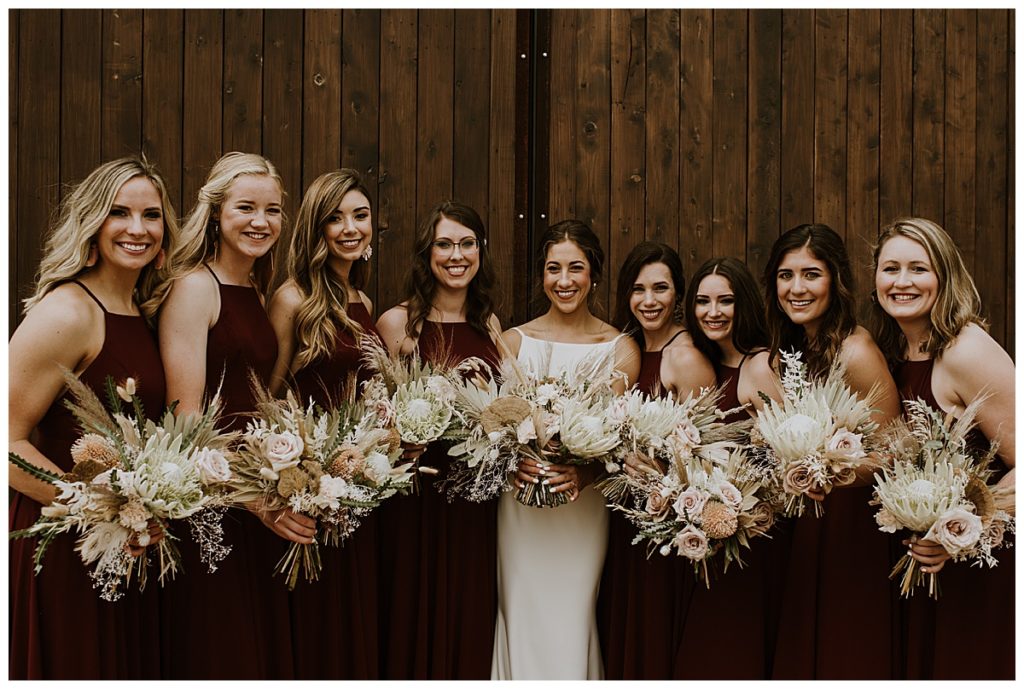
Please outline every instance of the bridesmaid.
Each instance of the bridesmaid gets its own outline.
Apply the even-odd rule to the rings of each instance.
[[[608,546],[598,603],[598,618],[605,668],[605,679],[671,679],[676,649],[674,612],[689,596],[695,580],[689,566],[679,558],[655,554],[648,558],[646,546],[631,543],[636,531],[620,512],[610,515]],[[641,391],[654,396],[672,395],[681,400],[705,387],[715,388],[715,373],[708,359],[696,349],[681,319],[685,285],[682,263],[676,251],[665,244],[646,241],[636,245],[624,261],[618,277],[615,325],[634,339],[642,351],[637,386]]]
[[[870,505],[873,477],[866,472],[852,485],[834,490],[827,498],[820,492],[812,497],[825,502],[823,516],[818,519],[810,509],[793,524],[793,542],[785,584],[773,672],[774,679],[895,679],[899,654],[893,630],[896,618],[894,588],[885,576],[891,567],[888,539],[877,530]],[[778,362],[779,351],[800,350],[811,376],[825,375],[836,358],[845,366],[846,381],[853,390],[864,397],[876,383],[881,392],[873,419],[883,426],[899,414],[898,394],[881,352],[867,331],[856,324],[852,272],[843,240],[827,225],[803,224],[785,232],[774,244],[764,272],[764,286],[769,296],[767,311],[772,360]]]
[[[72,470],[70,448],[80,434],[77,422],[63,404],[66,392],[62,368],[71,371],[102,396],[106,378],[135,378],[144,407],[156,416],[164,406],[164,376],[155,336],[148,325],[166,292],[165,256],[176,247],[178,227],[163,181],[148,161],[124,157],[99,166],[64,199],[59,219],[50,233],[34,293],[25,303],[26,315],[9,342],[9,451],[55,473]],[[160,678],[158,587],[154,577],[141,595],[134,580],[118,602],[102,601],[74,547],[76,536],[68,533],[51,542],[39,576],[33,574],[34,539],[16,539],[9,544],[9,679],[91,680]],[[9,529],[30,527],[56,495],[53,488],[10,465]],[[151,528],[153,539],[160,539],[162,530]],[[139,556],[144,550],[135,546],[132,553]]]
[[[229,429],[244,430],[246,415],[255,409],[249,382],[250,369],[266,385],[277,357],[277,341],[262,302],[272,271],[272,247],[280,235],[283,217],[281,179],[272,164],[260,155],[235,152],[224,155],[213,166],[182,231],[184,244],[172,259],[175,281],[160,315],[159,330],[161,352],[167,377],[167,400],[178,401],[178,413],[195,412],[219,387]],[[232,510],[225,521],[225,541],[233,550],[213,575],[199,562],[195,545],[182,543],[189,574],[166,589],[167,616],[164,641],[165,679],[285,679],[293,677],[287,589],[280,577],[271,577],[274,566],[285,550],[287,540],[309,544],[314,533],[314,521],[286,510],[272,513],[253,508],[253,513]]]
[[[954,242],[938,224],[923,218],[900,219],[881,232],[874,254],[875,286],[872,303],[872,330],[893,370],[902,400],[922,399],[937,411],[957,416],[977,397],[988,395],[978,412],[977,425],[970,439],[978,449],[987,449],[990,441],[998,442],[997,470],[1000,486],[1013,487],[1015,476],[1014,362],[985,330],[979,294]],[[970,567],[968,563],[947,563],[946,551],[929,540],[903,541],[925,572],[941,571],[942,597],[937,603],[920,592],[901,603],[905,612],[906,656],[906,679],[987,680],[1014,679],[1014,551],[996,550],[999,565],[994,569]]]
[[[348,388],[369,375],[360,366],[360,339],[376,334],[371,315],[372,305],[362,290],[368,278],[373,230],[370,196],[356,170],[341,169],[322,174],[308,187],[298,213],[290,247],[288,265],[289,277],[271,298],[269,314],[280,345],[273,377],[273,389],[279,393],[289,383],[304,402],[312,399],[325,409],[347,399]],[[292,648],[296,679],[378,679],[378,620],[377,583],[380,575],[376,551],[377,515],[371,512],[341,547],[321,546],[322,572],[317,582],[300,581],[291,595]]]
[[[496,559],[496,501],[474,503],[458,497],[450,503],[438,488],[448,469],[447,443],[434,443],[419,459],[420,466],[437,469],[437,475],[419,474],[419,494],[399,497],[382,507],[381,596],[383,617],[382,642],[382,677],[389,679],[488,679],[497,610]],[[446,368],[477,356],[496,368],[499,358],[493,338],[500,335],[500,323],[493,312],[495,276],[487,248],[487,233],[478,213],[464,204],[448,201],[435,206],[421,225],[415,241],[412,267],[406,281],[405,301],[383,314],[376,325],[392,354],[408,355],[418,347],[422,359]]]
[[[549,509],[522,505],[508,491],[500,497],[498,507],[498,573],[499,603],[491,679],[603,679],[603,668],[596,618],[596,600],[607,546],[608,512],[601,495],[590,487],[603,468],[595,465],[551,464],[522,460],[512,481],[517,489],[530,481],[568,498],[568,503]],[[604,254],[596,235],[584,222],[568,219],[550,227],[541,238],[538,266],[549,308],[543,315],[502,334],[504,343],[521,366],[540,376],[566,374],[574,378],[579,363],[596,357],[604,366],[603,374],[616,379],[612,387],[620,394],[636,380],[639,370],[639,349],[635,342],[593,314],[595,288],[602,276]]]
[[[698,585],[683,618],[684,624],[679,642],[674,679],[767,679],[770,675],[770,664],[778,621],[780,593],[788,551],[788,531],[776,529],[770,540],[762,538],[753,541],[751,549],[741,552],[746,567],[722,575],[710,590]],[[761,393],[779,401],[782,397],[778,382],[769,362],[769,339],[764,313],[764,303],[755,279],[745,264],[734,258],[712,258],[701,265],[691,280],[685,308],[687,325],[697,349],[710,359],[715,370],[716,383],[723,388],[719,408],[724,412],[732,410],[723,420],[728,423],[749,420],[764,404]],[[744,653],[735,654],[705,631],[716,624],[745,630]]]

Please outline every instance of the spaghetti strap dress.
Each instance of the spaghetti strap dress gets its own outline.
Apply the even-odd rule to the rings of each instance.
[[[9,541],[9,679],[86,680],[147,680],[160,678],[160,614],[157,576],[151,567],[147,589],[139,593],[135,580],[116,603],[104,601],[93,587],[89,572],[74,549],[76,534],[58,536],[48,547],[39,576],[34,574],[33,554],[37,540],[25,538]],[[111,314],[84,285],[75,281],[103,309],[104,339],[100,352],[78,378],[105,400],[105,381],[108,375],[118,382],[132,376],[146,412],[156,418],[164,408],[165,385],[163,369],[155,336],[142,316]],[[75,418],[64,405],[66,393],[54,401],[38,425],[36,447],[62,470],[69,471],[74,467],[69,450],[81,433]],[[40,504],[12,489],[9,493],[9,529],[29,528],[40,516]]]
[[[781,544],[777,534],[772,539],[758,538],[751,541],[751,548],[742,550],[743,569],[734,562],[725,573],[719,567],[712,577],[710,589],[698,580],[691,589],[689,599],[683,601],[680,617],[682,621],[673,671],[673,679],[757,680],[769,677],[770,650],[773,646],[774,626],[770,612],[780,579],[777,551]],[[746,355],[737,367],[730,367],[714,362],[717,383],[724,389],[717,407],[724,412],[741,406],[738,394],[739,377]],[[742,652],[721,641],[721,635],[727,630],[742,630],[743,641]],[[729,423],[747,420],[750,416],[746,410],[740,409],[727,415],[722,421]]]
[[[448,443],[440,441],[430,445],[419,459],[419,465],[438,470],[436,475],[420,473],[418,493],[393,498],[381,507],[380,553],[382,566],[380,592],[382,620],[382,679],[468,679],[485,680],[489,678],[497,607],[496,556],[497,500],[477,504],[456,496],[451,502],[438,490],[449,468]],[[470,357],[480,357],[495,369],[499,358],[492,340],[465,322],[442,323],[425,320],[418,340],[421,359],[446,369]]]
[[[603,679],[603,666],[596,620],[596,602],[607,545],[609,515],[602,495],[591,485],[581,490],[577,500],[554,508],[529,507],[517,502],[512,491],[505,492],[498,501],[498,608],[490,679],[515,680],[538,679]],[[587,357],[602,357],[607,363],[608,376],[613,372],[615,341],[592,344],[559,343],[536,339],[520,332],[522,338],[518,359],[523,366],[539,375],[569,374],[571,383],[576,366]]]
[[[882,680],[898,679],[901,661],[897,589],[887,577],[893,563],[891,559],[891,538],[878,530],[873,516],[875,508],[869,505],[873,490],[871,486],[848,486],[834,489],[823,502],[824,514],[818,519],[813,509],[807,509],[802,517],[787,521],[792,533],[781,591],[781,609],[779,613],[772,679]]]
[[[301,576],[291,596],[292,653],[294,657],[296,678],[304,680],[373,680],[379,677],[378,631],[379,627],[378,584],[381,574],[377,558],[378,509],[363,517],[355,532],[338,547],[322,544],[320,548],[322,571],[318,580],[310,583]],[[338,327],[334,348],[329,357],[319,359],[294,374],[294,387],[303,400],[311,400],[326,408],[346,399],[346,385],[353,381],[357,384],[369,378],[370,372],[360,365],[361,350],[353,334]],[[371,316],[363,303],[357,299],[347,306],[347,315],[362,328],[366,336],[376,336],[376,330]]]
[[[288,543],[266,527],[255,515],[243,509],[231,509],[224,515],[224,541],[232,550],[212,574],[199,559],[195,544],[186,539],[180,544],[186,572],[165,589],[164,675],[166,679],[292,679],[293,671],[287,588],[281,576],[272,576],[275,564],[285,551]],[[267,384],[277,356],[277,340],[259,295],[255,287],[221,284],[212,270],[205,266],[219,285],[220,309],[216,324],[209,330],[206,354],[206,396],[212,396],[219,386],[224,404],[224,428],[242,431],[255,405],[249,381],[250,369],[263,384]]]
[[[603,571],[597,609],[605,678],[609,680],[664,680],[672,678],[680,626],[679,614],[684,601],[692,595],[694,577],[685,559],[674,556],[663,556],[656,552],[649,556],[646,543],[632,544],[637,529],[618,511],[610,511],[608,548]],[[641,356],[641,366],[636,388],[650,396],[664,396],[666,392],[659,381],[663,347],[656,351],[644,351]]]
[[[970,566],[968,562],[947,562],[940,575],[941,595],[937,602],[920,590],[908,599],[901,598],[902,632],[906,663],[902,679],[923,680],[1012,680],[1015,676],[1015,546],[994,551],[999,564],[993,569]],[[931,382],[934,359],[901,362],[894,370],[894,377],[902,400],[920,399],[939,412],[943,411],[935,398]],[[968,435],[968,445],[979,451],[988,450],[989,442],[976,427]],[[997,456],[997,476],[1008,469]],[[907,548],[899,543],[897,557]],[[895,536],[901,541],[907,534],[898,532]]]

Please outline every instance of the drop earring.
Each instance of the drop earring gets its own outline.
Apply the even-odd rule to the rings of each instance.
[[[98,250],[95,241],[90,243],[89,250],[85,264],[86,267],[91,267],[95,266],[98,261]]]
[[[368,244],[361,255],[361,259],[365,261],[369,261],[373,253],[372,247]]]
[[[166,254],[165,249],[161,248],[158,253],[154,260],[153,264],[155,269],[159,271],[163,268],[165,262]]]

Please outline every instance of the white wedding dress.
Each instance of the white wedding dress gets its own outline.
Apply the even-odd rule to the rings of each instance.
[[[607,544],[609,514],[601,494],[588,485],[576,501],[554,508],[527,507],[518,502],[510,490],[499,498],[497,529],[498,536],[498,612],[490,679],[507,680],[603,679],[603,666],[596,623],[596,601]],[[612,374],[615,341],[597,344],[556,343],[532,338],[520,332],[522,339],[517,361],[541,376],[571,372],[582,359],[600,356],[606,360],[608,376]]]

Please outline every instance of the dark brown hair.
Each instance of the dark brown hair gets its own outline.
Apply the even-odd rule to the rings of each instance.
[[[685,301],[685,316],[688,330],[696,348],[713,362],[720,362],[722,358],[721,346],[708,338],[697,321],[695,313],[696,300],[701,280],[712,274],[721,276],[728,281],[734,296],[734,301],[731,338],[734,348],[744,356],[769,348],[770,340],[765,319],[764,301],[754,276],[743,262],[731,257],[710,259],[701,265],[691,280]]]
[[[672,320],[676,323],[682,323],[681,305],[686,292],[686,283],[682,263],[678,254],[674,249],[666,244],[652,241],[645,241],[636,245],[626,257],[619,272],[616,291],[617,299],[614,324],[621,331],[629,334],[643,349],[645,344],[644,340],[643,329],[632,312],[629,303],[633,286],[644,266],[660,263],[666,266],[670,273],[676,294],[676,302]]]

